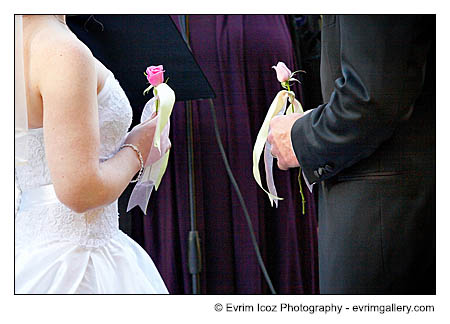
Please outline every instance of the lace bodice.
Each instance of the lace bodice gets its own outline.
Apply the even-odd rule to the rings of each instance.
[[[76,241],[79,245],[90,246],[98,246],[118,231],[117,201],[109,205],[80,214],[74,212],[59,202],[48,204],[44,204],[38,208],[23,211],[19,210],[16,216],[16,244],[25,244],[31,241],[39,241],[52,239]],[[101,147],[99,159],[102,161],[111,158],[120,148],[123,143],[132,119],[132,111],[127,97],[115,77],[111,74],[106,80],[103,88],[98,95],[98,103],[100,138]],[[52,183],[45,154],[43,128],[29,130],[28,135],[21,140],[28,142],[28,160],[26,164],[17,166],[15,170],[17,183],[19,190],[24,192],[47,185]]]
[[[103,88],[98,95],[99,125],[100,127],[100,160],[106,160],[112,157],[118,150],[123,143],[124,138],[131,123],[132,115],[132,111],[128,99],[117,81],[112,74],[106,80]],[[24,190],[52,183],[50,176],[45,153],[43,133],[43,127],[36,129],[30,129],[27,136],[21,140],[27,141],[28,147],[28,160],[27,164],[16,167],[16,172],[19,190]]]

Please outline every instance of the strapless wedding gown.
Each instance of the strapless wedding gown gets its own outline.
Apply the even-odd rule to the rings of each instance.
[[[54,191],[45,155],[43,133],[43,128],[29,130],[27,136],[22,139],[28,143],[28,163],[16,167],[16,184],[21,192],[15,218],[15,293],[41,293],[69,294],[73,293],[92,294],[153,293],[162,294],[168,292],[162,279],[149,255],[135,242],[118,228],[118,202],[83,213],[76,213],[58,201]],[[128,99],[117,81],[111,73],[98,97],[100,136],[101,145],[99,158],[103,162],[111,157],[120,149],[131,123],[132,112]]]

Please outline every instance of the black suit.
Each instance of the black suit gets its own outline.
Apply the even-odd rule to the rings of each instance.
[[[324,103],[296,122],[291,133],[295,153],[308,180],[319,187],[319,275],[321,293],[358,293],[435,294],[435,15],[345,15],[340,16],[325,16],[323,21],[321,74]]]

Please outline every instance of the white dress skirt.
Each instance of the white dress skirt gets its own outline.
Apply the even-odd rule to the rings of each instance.
[[[64,205],[57,198],[51,180],[44,149],[43,128],[29,130],[27,135],[20,140],[27,141],[28,149],[28,162],[15,168],[16,184],[20,191],[15,219],[15,293],[22,294],[163,294],[169,293],[157,269],[148,254],[135,242],[119,229],[117,201],[109,205],[81,213],[76,213]],[[99,160],[103,161],[112,157],[120,148],[131,124],[132,112],[128,99],[117,81],[111,73],[98,97],[100,137],[101,144]]]

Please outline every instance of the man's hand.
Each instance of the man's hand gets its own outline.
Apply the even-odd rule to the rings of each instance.
[[[293,149],[291,141],[291,130],[296,120],[302,117],[304,115],[299,113],[295,113],[289,115],[277,116],[272,119],[270,123],[270,131],[268,137],[268,141],[271,145],[271,154],[276,158],[279,169],[284,170],[291,168],[300,166]]]

